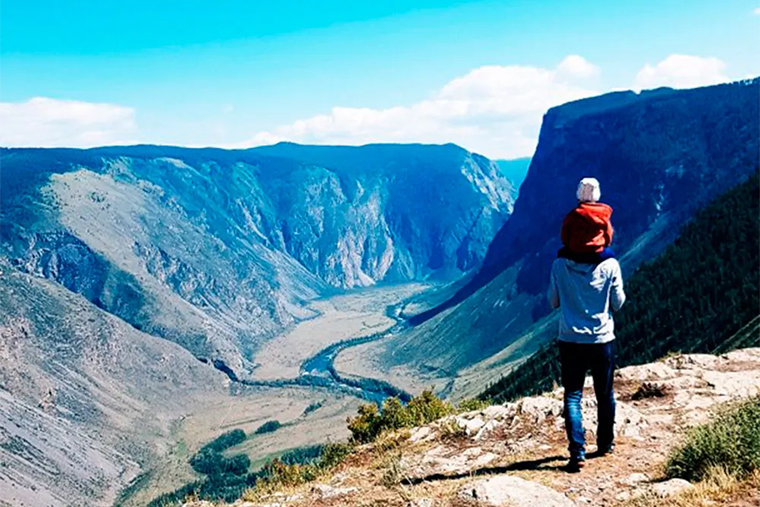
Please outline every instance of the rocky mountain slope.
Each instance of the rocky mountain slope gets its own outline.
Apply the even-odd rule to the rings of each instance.
[[[112,505],[120,492],[140,471],[162,445],[175,418],[196,406],[201,396],[224,396],[227,379],[222,373],[198,361],[184,349],[170,342],[144,334],[55,283],[19,272],[5,263],[0,263],[0,463],[0,505],[18,507],[89,505]]]
[[[651,258],[677,237],[681,226],[708,202],[756,172],[760,133],[760,114],[757,97],[760,92],[760,79],[753,80],[690,90],[659,89],[640,93],[618,92],[566,104],[549,110],[545,116],[538,146],[511,217],[492,242],[482,268],[470,282],[447,301],[410,319],[414,328],[363,353],[371,363],[387,368],[395,366],[411,367],[417,371],[447,370],[449,376],[482,360],[495,371],[534,352],[554,333],[556,324],[544,297],[551,263],[560,244],[558,234],[564,214],[574,206],[575,185],[582,176],[595,176],[601,181],[603,200],[615,208],[612,219],[616,230],[614,246],[628,275],[644,260]],[[492,379],[480,378],[472,382],[479,387]],[[501,351],[497,360],[486,359]]]
[[[2,207],[0,219],[0,253],[18,270],[53,280],[145,332],[174,341],[204,360],[241,377],[248,377],[257,365],[250,359],[261,344],[297,321],[311,316],[302,303],[337,289],[437,276],[448,277],[479,267],[491,239],[511,212],[510,185],[491,161],[454,146],[409,146],[379,145],[356,148],[314,148],[280,144],[266,150],[234,151],[147,146],[101,148],[89,150],[53,149],[2,149]]]
[[[447,417],[431,424],[391,434],[373,444],[364,445],[328,475],[297,489],[249,495],[249,500],[236,502],[235,507],[278,507],[383,505],[391,507],[457,507],[474,506],[535,507],[687,505],[757,505],[760,476],[749,477],[747,484],[717,491],[679,479],[666,480],[661,470],[670,451],[681,442],[687,429],[706,422],[721,404],[760,395],[760,348],[733,351],[723,355],[674,355],[654,363],[624,368],[616,372],[617,399],[617,447],[612,455],[591,459],[580,474],[568,474],[564,469],[566,453],[561,390]],[[597,411],[589,377],[583,403],[584,421],[592,442]],[[184,507],[211,507],[209,502],[190,502]]]

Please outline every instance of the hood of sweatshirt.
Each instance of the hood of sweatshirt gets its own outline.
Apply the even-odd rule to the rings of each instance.
[[[598,266],[594,264],[584,263],[580,263],[566,258],[566,265],[568,270],[577,273],[584,275],[587,275],[594,271]]]
[[[583,202],[573,211],[575,213],[588,221],[601,225],[603,225],[609,222],[613,211],[611,207],[606,204],[600,203],[593,203]]]

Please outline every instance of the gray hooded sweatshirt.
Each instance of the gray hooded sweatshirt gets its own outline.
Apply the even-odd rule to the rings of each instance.
[[[558,258],[553,262],[548,298],[552,308],[561,308],[561,315],[559,341],[588,344],[609,342],[615,338],[612,311],[619,311],[625,301],[625,296],[620,266],[616,259],[608,259],[597,265],[580,263],[564,258]]]

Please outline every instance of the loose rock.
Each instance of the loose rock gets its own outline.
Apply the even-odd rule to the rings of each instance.
[[[571,507],[575,505],[571,500],[558,492],[542,485],[512,476],[504,475],[477,481],[466,486],[459,491],[459,499],[471,502],[478,506],[497,507]]]
[[[659,497],[663,498],[675,495],[687,490],[694,489],[693,485],[687,481],[682,479],[671,479],[667,481],[655,484],[652,487],[652,492]]]

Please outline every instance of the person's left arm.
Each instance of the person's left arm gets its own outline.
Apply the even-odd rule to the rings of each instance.
[[[558,290],[556,278],[556,260],[552,267],[550,278],[550,284],[548,294],[548,298],[550,306],[554,309],[559,308],[560,304],[560,300]]]
[[[621,310],[622,307],[626,300],[624,289],[623,279],[621,269],[619,263],[615,260],[612,270],[612,279],[610,296],[612,309],[616,312]]]

